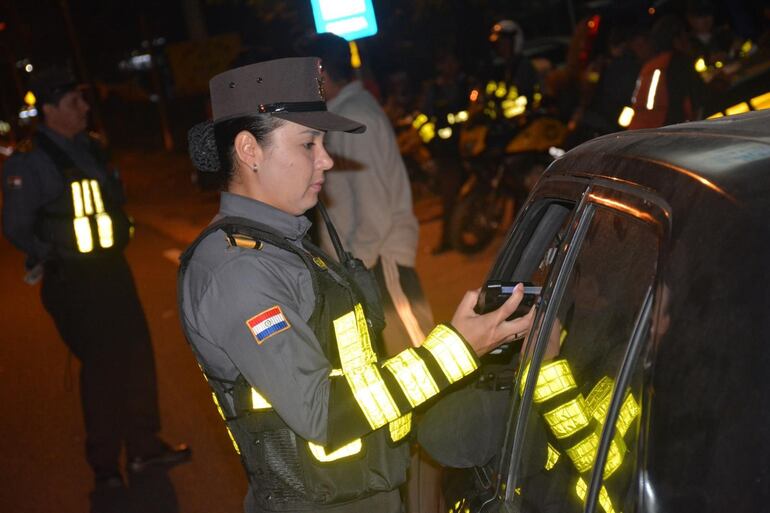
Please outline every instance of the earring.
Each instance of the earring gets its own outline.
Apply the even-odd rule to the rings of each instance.
[[[253,171],[256,172],[258,171],[258,166],[255,162],[252,166]]]

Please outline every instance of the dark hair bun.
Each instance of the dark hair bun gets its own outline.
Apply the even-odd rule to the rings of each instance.
[[[214,134],[213,122],[207,121],[193,126],[188,132],[188,153],[195,168],[202,172],[217,173],[220,169],[220,164]]]

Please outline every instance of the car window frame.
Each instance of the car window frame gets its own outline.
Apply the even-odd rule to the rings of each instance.
[[[643,349],[649,338],[648,322],[652,315],[661,263],[670,234],[671,207],[650,190],[618,180],[603,178],[596,178],[589,181],[582,198],[572,213],[574,226],[567,232],[544,290],[544,296],[548,300],[542,302],[534,325],[538,331],[535,340],[530,337],[524,350],[525,355],[531,351],[530,361],[538,364],[529,366],[524,394],[512,394],[508,421],[499,470],[500,476],[495,496],[502,501],[502,511],[508,511],[519,470],[524,441],[524,436],[537,377],[546,348],[548,327],[552,325],[557,314],[559,305],[597,208],[601,206],[623,214],[633,216],[654,226],[658,232],[658,253],[652,278],[628,341],[627,349],[616,378],[616,384],[622,378],[625,387]],[[601,481],[597,476],[601,474],[610,444],[622,396],[618,391],[624,389],[617,385],[610,404],[616,407],[609,410],[592,471],[584,512],[595,512]],[[520,390],[522,375],[520,367],[515,380],[514,390]],[[514,242],[520,245],[521,239]],[[605,428],[612,425],[611,431]]]

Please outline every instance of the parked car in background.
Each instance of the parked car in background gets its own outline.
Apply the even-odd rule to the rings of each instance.
[[[584,143],[555,161],[536,185],[512,228],[487,279],[530,282],[543,287],[534,326],[520,352],[512,352],[507,382],[499,369],[481,373],[482,379],[444,398],[424,415],[419,441],[441,464],[473,468],[473,485],[449,487],[449,511],[603,513],[712,511],[751,512],[768,510],[770,492],[770,272],[770,110],[662,128],[613,134]]]

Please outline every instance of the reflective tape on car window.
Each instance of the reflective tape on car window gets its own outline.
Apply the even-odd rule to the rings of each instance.
[[[422,403],[439,392],[439,388],[430,373],[424,361],[419,357],[414,349],[410,348],[389,359],[382,366],[392,373],[408,400],[412,407],[415,407]]]
[[[560,457],[560,452],[549,443],[547,446],[547,456],[545,466],[545,470],[549,470],[555,466],[558,461]]]
[[[576,433],[587,426],[590,421],[590,417],[587,412],[585,401],[582,395],[578,395],[577,397],[547,412],[543,413],[543,417],[551,429],[554,435],[559,439],[568,437]]]
[[[589,414],[599,422],[604,423],[611,399],[614,382],[611,378],[605,376],[595,385],[586,398],[586,402]]]
[[[638,416],[641,410],[639,405],[632,394],[628,393],[620,409],[616,423],[616,429],[621,436],[624,436],[636,417]]]
[[[430,333],[422,345],[431,353],[449,382],[454,383],[478,369],[475,359],[462,339],[449,327],[439,324]]]
[[[534,402],[541,403],[553,398],[560,394],[576,388],[577,386],[568,363],[566,360],[560,359],[546,364],[541,367],[534,393]],[[528,365],[522,377],[521,390],[522,394],[526,383],[527,372],[529,368]]]
[[[572,461],[579,473],[583,473],[591,469],[599,444],[599,435],[593,431],[592,433],[572,447],[566,449],[566,452]]]
[[[349,443],[330,453],[327,453],[324,447],[316,444],[312,442],[308,442],[308,447],[312,455],[320,462],[329,462],[352,456],[360,453],[363,445],[361,439],[357,439]]]
[[[615,513],[613,505],[605,486],[602,486],[599,494],[599,503],[605,513]],[[578,478],[575,489],[577,495],[583,503],[585,503],[587,492],[587,484],[582,478]]]
[[[412,414],[410,412],[395,420],[389,423],[389,432],[391,441],[398,442],[408,435],[411,430],[411,420]]]

